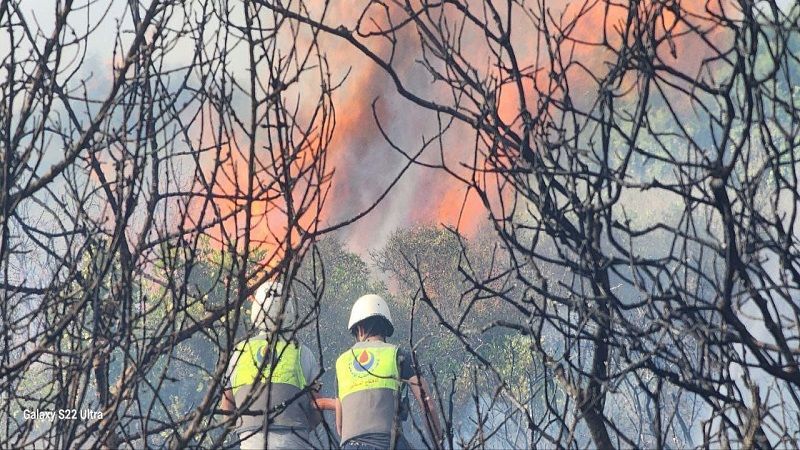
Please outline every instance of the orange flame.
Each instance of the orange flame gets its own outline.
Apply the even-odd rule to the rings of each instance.
[[[609,2],[577,2],[563,6],[551,5],[552,25],[565,31],[571,37],[557,45],[556,55],[581,63],[563,67],[540,58],[553,43],[537,39],[536,30],[516,25],[511,38],[517,52],[518,65],[526,69],[521,88],[494,64],[483,68],[498,86],[494,107],[499,118],[513,130],[520,131],[522,103],[529,112],[535,112],[542,92],[559,96],[568,84],[572,99],[591,101],[583,92],[597,89],[597,80],[612,67],[623,44],[632,44],[633,34],[626,29],[631,14],[638,17],[641,24],[649,24],[656,39],[669,34],[654,51],[664,62],[685,73],[697,74],[704,58],[717,53],[713,45],[730,38],[724,30],[716,29],[711,15],[725,15],[720,2],[677,1],[674,8],[660,6],[661,2],[641,2],[633,14],[626,5]],[[335,169],[329,192],[330,205],[318,212],[326,224],[349,218],[366,208],[386,187],[405,162],[386,143],[373,118],[373,99],[379,117],[391,136],[409,143],[429,128],[431,119],[397,94],[393,81],[375,64],[351,46],[331,36],[321,35],[319,45],[326,48],[333,79],[338,79],[351,70],[348,80],[334,95],[336,110],[336,128],[328,149],[328,167]],[[487,217],[484,202],[457,179],[433,170],[418,170],[397,188],[375,212],[350,227],[350,243],[359,249],[369,249],[381,243],[380,229],[386,220],[393,220],[392,226],[406,226],[415,222],[440,223],[458,226],[468,236],[475,234]],[[412,83],[422,97],[439,98],[448,93],[442,84],[432,83],[417,63],[419,43],[413,27],[408,26],[398,31],[399,50],[394,56],[393,69],[406,80],[420,79]],[[276,226],[286,219],[279,200],[258,201],[249,206],[254,219],[250,230],[253,243],[280,250],[284,240],[293,238],[297,230]],[[463,140],[465,126],[445,138],[444,161],[433,161],[463,172],[462,161],[484,167],[487,161],[474,159],[474,148]],[[472,33],[465,37],[464,56],[475,64],[484,64],[492,54],[481,34]],[[238,151],[230,151],[229,179],[222,192],[239,192],[246,174],[244,161],[237,161]],[[221,244],[244,233],[240,210],[211,233]],[[329,11],[329,23],[344,23],[350,30],[360,9],[343,1]],[[385,39],[362,39],[376,53],[386,56],[390,46]],[[243,208],[238,200],[218,200],[220,214],[230,214]],[[369,12],[376,19],[363,21],[371,27],[386,26],[385,11],[377,7]],[[505,198],[503,193],[492,191],[483,180],[481,186],[491,204]],[[635,83],[636,72],[631,70],[631,76],[623,78],[623,84]],[[445,14],[457,14],[454,10],[446,8]]]

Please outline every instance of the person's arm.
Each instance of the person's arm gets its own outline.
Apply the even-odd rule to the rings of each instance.
[[[220,409],[228,413],[233,413],[235,406],[234,398],[233,396],[232,389],[224,389],[222,397],[220,407]]]
[[[336,399],[323,397],[317,392],[313,392],[312,396],[315,407],[320,411],[325,411],[327,410],[332,411],[336,411]]]
[[[307,412],[308,418],[308,424],[310,429],[312,430],[318,426],[322,421],[323,417],[320,409],[316,405],[316,401],[315,396],[319,394],[311,390],[311,409]]]
[[[322,397],[319,392],[321,389],[321,385],[317,380],[310,390],[311,402],[313,409],[309,418],[310,423],[309,424],[311,429],[315,428],[323,419],[322,413],[326,410],[335,410],[334,399]]]
[[[241,351],[239,345],[237,344],[233,351],[231,358],[228,363],[224,376],[224,384],[223,393],[220,404],[220,409],[228,414],[232,414],[235,412],[236,408],[235,398],[233,394],[233,390],[232,381],[237,364],[241,355]]]
[[[342,412],[341,403],[339,399],[334,399],[335,403],[335,416],[336,428],[337,432],[340,437],[342,436]]]
[[[442,439],[441,427],[435,403],[430,395],[430,389],[426,381],[417,375],[413,375],[408,381],[413,394],[424,413],[426,418],[426,422],[430,436],[435,446],[440,446]]]
[[[315,356],[307,346],[301,344],[300,349],[301,366],[306,380],[314,380],[310,386],[310,394],[312,410],[309,413],[309,425],[312,430],[323,421],[322,412],[326,410],[334,410],[335,406],[331,403],[333,399],[322,397],[319,393],[322,387],[321,382],[316,378],[321,372],[321,370]]]

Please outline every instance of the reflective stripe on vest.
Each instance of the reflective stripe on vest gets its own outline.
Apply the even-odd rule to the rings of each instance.
[[[352,438],[362,435],[376,433],[391,435],[400,422],[396,420],[397,403],[400,387],[399,367],[397,361],[397,347],[390,344],[382,343],[372,346],[357,346],[346,351],[337,359],[336,372],[338,387],[338,396],[342,406],[342,426],[341,441],[345,442]]]
[[[272,419],[272,424],[282,427],[299,428],[308,428],[311,411],[310,398],[309,394],[299,395],[306,383],[300,360],[300,351],[298,345],[281,341],[277,342],[274,349],[277,360],[273,367],[274,358],[266,358],[270,351],[270,344],[264,338],[254,338],[237,345],[235,354],[238,359],[232,374],[231,385],[236,405],[240,408],[248,402],[249,397],[256,395],[248,409],[252,411],[280,411]],[[265,419],[263,414],[248,414],[241,417],[240,429],[253,429],[262,427]],[[263,368],[259,374],[259,367]]]

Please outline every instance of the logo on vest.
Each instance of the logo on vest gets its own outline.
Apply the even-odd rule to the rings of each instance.
[[[371,351],[363,350],[354,361],[353,364],[353,369],[357,372],[363,372],[367,371],[372,368],[376,361],[375,357]]]
[[[257,351],[255,356],[256,364],[260,368],[263,362],[266,358],[269,350],[269,345],[265,345],[262,347]]]

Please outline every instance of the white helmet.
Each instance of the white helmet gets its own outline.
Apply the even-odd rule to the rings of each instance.
[[[281,297],[283,289],[282,283],[273,281],[267,281],[256,290],[250,316],[253,324],[256,328],[269,332],[275,332],[281,318],[283,318],[282,329],[292,328],[295,315],[294,306],[290,298],[288,298],[284,307],[281,307]],[[283,314],[280,313],[283,308]]]
[[[387,320],[389,324],[389,332],[387,336],[391,336],[394,331],[393,323],[390,311],[387,302],[380,296],[373,294],[367,294],[357,299],[352,308],[348,326],[348,329],[352,331],[353,327],[365,319],[375,316],[380,316]]]

